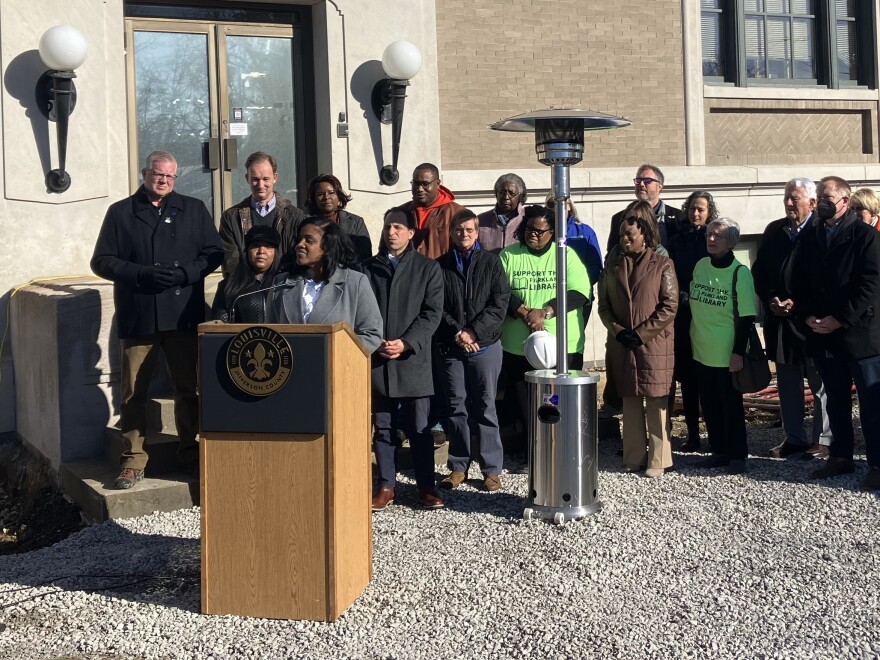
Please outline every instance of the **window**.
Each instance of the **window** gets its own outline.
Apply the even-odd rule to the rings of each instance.
[[[854,86],[876,87],[873,54],[875,36],[872,29],[875,3],[856,0],[701,0],[701,30],[704,79],[708,82],[727,83],[739,86],[768,85],[819,85],[831,88]]]

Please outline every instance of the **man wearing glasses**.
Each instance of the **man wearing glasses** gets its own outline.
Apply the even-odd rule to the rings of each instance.
[[[157,151],[148,155],[142,172],[144,183],[133,195],[110,206],[103,222],[91,262],[93,273],[113,282],[117,332],[122,353],[121,372],[120,423],[125,442],[120,462],[121,471],[114,484],[116,489],[129,489],[143,478],[148,456],[144,449],[148,388],[159,350],[164,352],[174,391],[175,422],[179,438],[178,459],[187,472],[198,473],[198,447],[195,439],[198,427],[196,326],[205,319],[204,278],[221,264],[223,253],[219,235],[203,201],[174,192],[177,167],[174,157],[169,152]]]
[[[454,194],[441,184],[439,169],[431,163],[422,163],[415,168],[411,179],[412,200],[395,209],[404,212],[412,218],[415,229],[413,244],[418,251],[432,259],[436,259],[448,251],[451,244],[451,217],[464,208],[455,202]]]
[[[880,315],[877,308],[880,295],[880,234],[847,210],[851,190],[848,183],[839,177],[824,177],[816,188],[819,199],[835,205],[837,212],[806,232],[795,251],[791,283],[794,315],[804,324],[808,352],[814,359],[826,389],[828,415],[833,436],[827,461],[809,476],[813,479],[826,479],[854,472],[854,433],[852,423],[852,384],[856,386],[859,402],[859,411],[869,469],[861,484],[863,490],[880,490]]]
[[[282,257],[294,246],[299,226],[306,215],[293,202],[277,195],[273,189],[278,180],[277,163],[275,157],[267,153],[258,151],[248,157],[245,164],[245,177],[252,194],[234,206],[224,211],[221,218],[219,231],[224,251],[224,257],[222,269],[224,277],[229,277],[241,259],[245,249],[244,235],[254,226],[270,226],[275,228],[281,237],[279,253]]]
[[[681,210],[667,205],[660,199],[661,192],[664,186],[664,176],[659,167],[647,163],[640,166],[633,181],[635,195],[637,199],[648,202],[652,206],[657,220],[661,245],[668,250],[671,238],[678,232],[681,225],[686,222],[686,216]],[[607,252],[620,242],[619,228],[623,218],[623,210],[613,216],[611,220],[611,226],[607,243]]]

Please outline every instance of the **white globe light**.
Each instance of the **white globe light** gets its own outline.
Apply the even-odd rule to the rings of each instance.
[[[81,66],[87,55],[87,41],[80,32],[71,26],[59,25],[48,29],[40,39],[39,48],[40,57],[48,68],[63,71],[72,71]]]
[[[408,80],[417,75],[421,67],[422,57],[417,47],[410,42],[401,40],[391,43],[384,51],[382,57],[382,66],[387,76],[392,79]]]

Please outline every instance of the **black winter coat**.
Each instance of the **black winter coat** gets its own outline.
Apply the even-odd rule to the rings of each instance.
[[[434,394],[432,371],[432,338],[439,324],[443,308],[443,278],[438,263],[415,251],[411,244],[394,270],[384,250],[363,264],[363,270],[375,294],[384,323],[384,340],[402,339],[412,348],[393,361],[383,358],[376,351],[372,356],[372,385],[375,394],[388,397],[424,397]]]
[[[130,338],[173,330],[194,330],[205,318],[204,278],[221,264],[223,253],[219,235],[205,206],[200,200],[173,192],[167,196],[161,218],[141,187],[135,194],[110,206],[103,222],[91,262],[91,268],[96,275],[114,282],[114,295],[118,338]],[[156,264],[179,267],[184,271],[187,280],[181,285],[159,290],[141,282],[139,276],[142,267]]]
[[[481,249],[472,253],[471,262],[464,275],[458,269],[454,248],[437,259],[444,277],[444,293],[443,314],[437,334],[438,343],[443,347],[457,347],[454,338],[464,327],[474,332],[478,344],[482,347],[488,346],[500,340],[502,323],[506,315],[511,290],[499,257],[494,253]]]
[[[806,328],[807,352],[814,357],[825,356],[858,359],[880,355],[880,317],[877,312],[880,293],[880,234],[872,227],[850,214],[845,217],[830,244],[826,244],[825,228],[820,225],[807,228],[808,233],[801,236],[793,259],[792,290],[796,316],[801,322],[811,315],[820,318],[831,315],[844,326],[826,335],[816,333]]]
[[[373,254],[370,234],[362,217],[341,209],[338,213],[340,227],[350,238],[354,246],[358,262],[362,262],[370,258]]]
[[[226,289],[229,279],[222,280],[218,286],[211,309],[211,320],[219,320],[225,323],[265,323],[269,298],[269,289],[272,285],[273,278],[269,276],[261,280],[254,279],[236,295],[236,299],[227,300]],[[265,290],[262,294],[257,292]]]
[[[670,243],[672,239],[679,231],[682,227],[686,226],[688,222],[686,213],[681,210],[668,205],[664,201],[665,215],[664,222],[658,227],[660,231],[661,244],[668,251],[670,247]],[[612,216],[611,223],[607,245],[607,253],[610,253],[615,245],[619,245],[620,239],[620,226],[623,220],[624,209],[620,211]]]
[[[790,223],[787,217],[771,222],[765,229],[752,269],[755,290],[765,310],[763,326],[765,343],[768,355],[771,360],[788,364],[812,364],[812,360],[806,353],[805,326],[795,317],[778,317],[770,310],[770,302],[775,296],[784,301],[792,297],[792,274],[793,256],[797,246],[809,231],[814,231],[811,215],[793,243],[786,229]]]

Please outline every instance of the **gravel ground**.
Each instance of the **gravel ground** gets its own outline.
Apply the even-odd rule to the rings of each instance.
[[[505,475],[502,492],[487,495],[470,484],[448,495],[446,510],[426,512],[411,508],[405,500],[374,516],[374,578],[366,592],[333,624],[199,615],[199,511],[195,509],[88,527],[50,548],[0,559],[0,658],[471,658],[880,658],[880,502],[876,493],[861,493],[857,487],[867,468],[820,484],[805,480],[818,461],[750,459],[747,475],[735,476],[692,467],[697,457],[676,454],[677,470],[656,481],[621,471],[613,442],[600,447],[600,515],[560,527],[541,521],[521,521],[526,475]],[[750,428],[750,447],[757,458],[778,441],[778,428]]]

